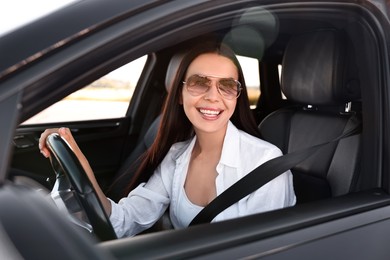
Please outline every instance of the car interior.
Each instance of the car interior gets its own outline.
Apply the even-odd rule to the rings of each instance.
[[[15,247],[25,255],[35,255],[34,247],[44,244],[50,245],[44,255],[54,258],[58,257],[58,252],[65,252],[61,259],[110,259],[109,251],[115,247],[122,255],[136,249],[144,240],[155,244],[157,239],[141,235],[132,246],[125,242],[121,244],[102,243],[98,250],[87,250],[92,244],[106,240],[89,234],[83,236],[75,235],[73,224],[65,216],[43,201],[41,197],[30,192],[25,186],[33,187],[47,194],[53,189],[56,178],[51,163],[39,154],[37,142],[42,131],[49,127],[66,126],[70,128],[93,168],[100,184],[110,198],[116,201],[125,196],[124,190],[133,176],[139,156],[151,145],[158,130],[160,113],[163,102],[188,41],[198,40],[211,35],[229,43],[237,54],[257,59],[259,64],[260,94],[253,112],[263,139],[277,145],[285,154],[327,142],[330,143],[291,169],[294,179],[294,188],[297,198],[297,205],[289,209],[246,217],[249,223],[257,222],[259,232],[272,230],[264,237],[289,230],[366,210],[389,199],[380,172],[381,166],[376,159],[382,148],[379,125],[382,119],[377,109],[380,98],[381,59],[377,54],[380,39],[372,24],[366,23],[364,14],[354,7],[336,10],[331,9],[279,9],[275,7],[266,12],[271,21],[242,16],[240,20],[230,16],[229,23],[217,23],[198,30],[192,37],[184,33],[182,42],[173,42],[147,53],[148,58],[125,117],[111,119],[24,125],[17,127],[14,140],[32,145],[15,145],[11,161],[9,180],[19,185],[0,190],[0,208],[13,207],[12,211],[0,210],[3,228],[12,241],[18,241]],[[145,233],[171,229],[168,216],[164,215],[156,225]],[[55,101],[82,87],[95,76],[74,85],[62,93],[56,93]],[[361,132],[331,143],[353,125],[360,125]],[[98,71],[100,76],[113,68],[130,61],[124,58]],[[21,219],[16,226],[14,220],[26,214],[31,214],[32,225]],[[24,236],[25,232],[43,235],[33,239]],[[229,223],[222,224],[215,228],[225,229]],[[283,220],[281,215],[290,216],[289,220]]]
[[[320,30],[297,35],[290,39],[285,51],[283,59],[283,67],[281,88],[289,101],[294,104],[277,110],[268,115],[259,125],[263,138],[278,146],[285,153],[300,149],[336,138],[351,124],[361,120],[361,111],[355,109],[360,107],[360,88],[358,75],[355,64],[350,61],[354,56],[347,52],[347,40],[341,32],[333,30]],[[354,135],[327,146],[309,158],[292,169],[294,176],[294,189],[296,193],[298,203],[312,201],[342,195],[353,191],[358,172],[360,159],[360,135]]]

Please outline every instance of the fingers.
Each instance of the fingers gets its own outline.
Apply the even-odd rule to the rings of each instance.
[[[46,129],[41,135],[39,141],[39,147],[40,151],[44,157],[48,158],[50,156],[50,152],[46,144],[46,140],[49,135],[53,133],[57,133],[67,141],[69,142],[67,143],[75,144],[75,143],[70,130],[69,128],[62,127],[60,128]]]
[[[58,129],[56,128],[54,129],[46,129],[41,135],[39,141],[39,148],[42,155],[47,158],[50,156],[50,153],[46,145],[46,140],[47,138],[50,134],[58,132]]]

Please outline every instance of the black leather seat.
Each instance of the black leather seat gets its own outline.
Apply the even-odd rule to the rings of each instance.
[[[346,38],[341,32],[332,30],[323,30],[294,36],[289,42],[283,58],[281,88],[290,105],[274,112],[267,116],[259,125],[260,131],[264,139],[276,145],[285,153],[328,141],[340,136],[349,123],[352,116],[360,117],[359,111],[350,111],[345,109],[347,104],[359,107],[360,92],[358,74],[354,65],[353,57]],[[328,145],[314,154],[303,162],[295,166],[292,170],[294,178],[294,186],[297,197],[297,202],[306,202],[345,194],[354,190],[354,183],[359,172],[359,157],[360,135],[355,135]]]

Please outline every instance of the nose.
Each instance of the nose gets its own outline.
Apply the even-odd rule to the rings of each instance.
[[[206,93],[205,94],[204,98],[211,101],[219,100],[221,97],[221,96],[218,89],[217,81],[212,81],[210,87]]]

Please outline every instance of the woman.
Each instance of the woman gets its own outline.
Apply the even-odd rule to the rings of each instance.
[[[43,155],[49,158],[49,152],[45,144],[46,137],[51,133],[58,132],[72,147],[95,188],[118,236],[132,236],[152,226],[170,205],[170,216],[174,228],[185,228],[200,210],[226,189],[262,163],[281,155],[281,151],[275,146],[260,139],[257,127],[250,111],[247,93],[241,68],[233,52],[226,45],[215,43],[203,43],[190,50],[183,59],[165,104],[160,127],[155,141],[149,150],[143,155],[136,177],[129,186],[131,190],[128,196],[116,203],[106,197],[99,186],[87,160],[78,147],[68,128],[47,129],[40,137],[40,148]],[[296,200],[293,189],[291,172],[288,171],[268,183],[256,191],[219,214],[213,221],[219,221],[294,205]]]

